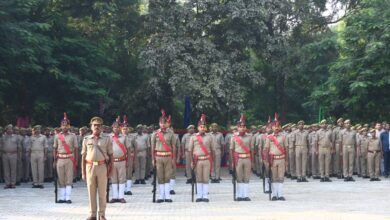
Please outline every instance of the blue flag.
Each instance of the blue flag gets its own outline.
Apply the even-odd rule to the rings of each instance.
[[[185,99],[185,105],[184,114],[184,118],[183,122],[184,128],[187,128],[189,126],[190,122],[190,112],[191,114],[190,100],[189,96],[186,96]]]

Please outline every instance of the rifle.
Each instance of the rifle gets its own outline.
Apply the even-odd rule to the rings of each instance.
[[[109,202],[109,195],[110,187],[109,189],[110,183],[109,185],[110,181],[109,183],[110,178],[108,177],[107,176],[107,181],[106,196],[106,202]]]
[[[55,199],[55,203],[58,203],[58,176],[56,168],[54,168],[54,187]]]
[[[232,157],[232,161],[233,165],[232,170],[232,175],[233,191],[233,201],[236,201],[236,163],[235,165],[236,160],[235,162],[234,152],[232,151],[233,152]]]
[[[272,155],[270,154],[268,155],[269,159],[269,165],[268,174],[269,178],[268,182],[269,186],[269,199],[271,202],[272,198],[272,168],[271,170],[272,165],[272,161],[273,157],[271,160]]]
[[[262,177],[263,187],[263,193],[265,193],[266,178],[265,171],[265,167],[264,162],[263,160],[262,167],[262,175],[261,179]]]
[[[191,196],[192,202],[194,202],[194,198],[195,188],[196,180],[195,169],[196,163],[194,163],[194,168],[191,169],[192,180],[191,183]]]
[[[156,164],[153,168],[153,183],[152,181],[153,188],[152,193],[153,191],[153,198],[152,200],[154,204],[156,201],[156,188],[157,184],[156,181],[157,177],[156,177],[157,175]]]

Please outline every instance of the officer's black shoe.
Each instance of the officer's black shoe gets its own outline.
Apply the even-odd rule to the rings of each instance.
[[[332,179],[331,181],[329,177],[325,177],[324,181],[325,179],[325,182],[332,182]]]
[[[367,176],[363,176],[363,179],[367,179],[370,178],[370,177],[366,175]]]
[[[172,203],[173,202],[172,199],[165,199],[165,202]]]
[[[370,178],[370,181],[375,181],[375,178]]]
[[[170,194],[173,195],[175,195],[176,194],[174,190],[170,190]]]
[[[218,181],[222,181],[222,179],[220,178],[218,178]]]
[[[143,179],[139,182],[142,184],[146,184],[145,180]]]
[[[191,179],[187,179],[186,184],[191,184],[192,182],[192,180]]]
[[[135,184],[140,184],[140,180],[137,179],[134,183]]]
[[[215,183],[220,183],[220,180],[219,179],[215,179]]]
[[[67,205],[68,204],[71,204],[73,202],[70,200],[66,200]]]
[[[198,198],[197,197],[196,202],[202,202],[204,200],[202,198]]]
[[[320,182],[325,182],[325,178],[321,178]]]
[[[31,187],[34,188],[38,188],[38,185],[35,185],[35,184]]]
[[[211,179],[210,183],[211,181],[211,183],[215,183],[215,179]]]
[[[243,198],[239,197],[235,200],[238,201],[243,201]]]
[[[164,199],[159,199],[155,202],[159,203],[163,203],[164,201]]]
[[[358,175],[358,173],[357,172],[353,172],[353,175]]]
[[[338,179],[342,179],[344,177],[342,175],[338,175],[337,177]]]
[[[125,191],[125,195],[132,195],[132,192],[131,191],[127,191],[126,193]]]
[[[298,178],[296,176],[292,176],[291,179],[292,180],[296,180]]]
[[[348,182],[349,180],[349,178],[347,176],[345,179],[344,177],[344,182]]]
[[[284,201],[287,200],[283,197],[279,197],[278,200]]]
[[[67,201],[63,200],[58,200],[58,203],[65,203]]]
[[[242,199],[244,200],[242,201],[250,201],[252,200],[248,197],[246,197]]]
[[[277,201],[279,199],[275,196],[274,195],[271,199],[271,201]]]
[[[41,189],[44,189],[44,186],[43,185],[39,185],[40,190]]]
[[[303,182],[308,182],[308,181],[305,177],[300,180]]]
[[[108,202],[110,203],[114,203],[118,202],[118,200],[113,198]]]
[[[381,181],[381,179],[377,178],[375,178],[375,181]]]
[[[286,174],[287,179],[288,178],[291,178],[291,174]]]
[[[298,182],[302,182],[302,178],[298,178],[297,181]]]
[[[233,171],[231,170],[229,170],[229,174],[233,174]]]
[[[351,177],[349,177],[349,181],[354,182],[356,181]]]
[[[73,180],[73,183],[76,183],[77,181],[75,177]]]
[[[201,200],[204,202],[209,202],[209,199],[205,198]]]

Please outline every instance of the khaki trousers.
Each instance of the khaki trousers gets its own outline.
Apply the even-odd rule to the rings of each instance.
[[[285,159],[274,159],[272,163],[271,169],[272,173],[272,183],[282,183],[284,182],[285,164]]]
[[[57,167],[58,181],[59,188],[63,188],[67,186],[71,186],[73,182],[73,178],[74,168],[72,160],[68,158],[69,159],[58,159],[57,163]]]
[[[251,173],[251,162],[250,158],[238,158],[237,164],[236,165],[237,183],[249,183],[249,181]]]
[[[380,173],[380,168],[381,154],[380,152],[376,152],[374,153],[368,152],[367,157],[368,162],[368,166],[369,174],[370,178],[378,178]]]
[[[291,176],[295,177],[297,176],[296,173],[296,165],[295,152],[294,148],[289,148],[288,157],[289,157],[288,161],[289,159],[289,168]]]
[[[196,164],[195,170],[196,174],[196,181],[197,183],[201,183],[208,184],[209,183],[210,173],[210,161],[208,160],[198,160]]]
[[[367,156],[367,151],[361,151],[360,162],[361,175],[364,176],[368,176],[367,160],[368,154]]]
[[[344,177],[352,177],[353,173],[354,159],[355,153],[354,146],[350,145],[344,145],[343,148],[343,171]]]
[[[160,157],[156,156],[156,162],[157,174],[158,184],[162,184],[169,183],[172,175],[172,158],[170,157]]]
[[[42,151],[36,152],[31,152],[31,168],[33,180],[33,184],[42,185],[43,185],[44,179],[44,152]],[[73,167],[72,168],[73,170]]]
[[[337,143],[335,145],[335,153],[333,155],[333,162],[332,160],[333,164],[332,163],[333,170],[333,174],[340,175],[342,174],[342,165],[340,161],[341,157],[340,156],[340,145],[341,144]]]
[[[214,151],[213,166],[213,170],[212,175],[211,173],[213,179],[219,179],[220,177],[221,160],[221,151],[222,150],[218,149]]]
[[[128,159],[128,165],[126,169],[126,176],[127,180],[132,180],[133,176],[133,172],[134,166],[133,167],[134,161],[134,160],[132,156],[131,155]]]
[[[146,169],[146,151],[140,151],[142,152],[138,152],[137,155],[136,160],[137,158],[137,164],[135,168],[135,176],[137,180],[144,179],[145,179]]]
[[[185,153],[185,158],[186,162],[185,166],[187,177],[187,179],[190,179],[191,177],[191,167],[192,161],[191,152],[187,151]]]
[[[320,174],[321,178],[328,177],[329,177],[330,169],[331,156],[331,152],[330,147],[319,147],[319,156],[318,154],[319,166]]]
[[[53,178],[53,156],[52,152],[48,152],[47,155],[47,157],[45,163],[45,177],[48,178]]]
[[[29,180],[30,179],[31,167],[31,163],[30,156],[26,153],[24,156],[24,161],[23,166],[24,174],[23,178],[26,180]],[[53,162],[52,160],[51,167],[53,167]]]
[[[126,161],[120,161],[118,162],[113,162],[113,165],[111,174],[111,178],[112,184],[125,184],[126,182]]]
[[[296,169],[297,177],[299,178],[304,177],[306,176],[307,160],[308,151],[307,146],[296,146],[295,150],[296,156]]]
[[[3,163],[3,167],[5,184],[8,185],[14,185],[16,184],[17,166],[17,154],[15,153],[3,153],[3,157],[2,159]]]
[[[95,166],[93,165],[87,164],[86,167],[86,179],[89,198],[90,212],[91,217],[96,217],[97,211],[97,197],[98,195],[99,207],[99,216],[105,216],[106,205],[107,181],[107,168],[105,164]]]

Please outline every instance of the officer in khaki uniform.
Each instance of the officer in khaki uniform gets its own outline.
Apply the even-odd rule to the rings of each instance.
[[[367,155],[368,167],[370,179],[370,181],[380,181],[379,177],[380,173],[380,164],[382,157],[383,154],[382,149],[382,145],[380,140],[377,136],[377,133],[375,129],[371,129],[370,131],[371,137],[369,138],[367,150]]]
[[[174,190],[174,187],[176,183],[176,163],[179,163],[180,161],[180,156],[179,154],[181,150],[180,148],[181,148],[180,138],[179,138],[178,134],[174,134],[176,144],[174,150],[172,164],[172,170],[169,184],[170,186],[170,194],[172,195],[176,194]],[[170,127],[170,130],[173,134],[174,132],[174,131],[173,127]]]
[[[343,118],[339,118],[337,121],[337,127],[333,129],[334,151],[334,153],[332,155],[333,175],[340,179],[342,178],[343,174],[342,169],[343,171],[343,165],[341,161],[342,159],[342,155],[340,155],[340,153],[342,154],[341,135],[341,134],[344,129],[344,122]]]
[[[267,136],[266,141],[264,148],[264,154],[267,155],[267,160],[271,167],[272,175],[271,179],[272,195],[272,201],[280,200],[284,201],[285,199],[283,195],[283,186],[285,170],[288,165],[285,160],[286,156],[287,142],[285,136],[280,134],[281,130],[280,123],[278,119],[277,114],[275,114],[275,120],[267,125],[271,127],[274,133]]]
[[[124,114],[123,119],[121,130],[122,135],[127,136],[131,144],[131,147],[128,149],[130,154],[127,159],[126,176],[126,182],[125,195],[132,195],[131,189],[133,182],[132,180],[133,176],[133,171],[135,166],[134,163],[136,162],[135,157],[136,153],[134,147],[134,136],[131,132],[130,134],[130,128],[132,127],[128,127],[128,124],[126,114],[125,116]]]
[[[217,123],[212,123],[210,127],[211,132],[209,134],[214,138],[215,144],[214,152],[213,165],[211,176],[212,178],[211,182],[214,183],[220,183],[221,179],[220,177],[221,171],[220,172],[221,167],[221,163],[222,155],[224,154],[225,146],[224,138],[222,133],[218,131],[219,128]]]
[[[333,134],[331,130],[329,130],[325,120],[321,120],[320,125],[321,129],[316,132],[316,139],[315,137],[316,143],[315,142],[316,148],[316,155],[318,155],[319,165],[320,174],[321,178],[320,182],[331,182],[330,178],[329,177],[331,158],[331,153],[333,146]]]
[[[202,114],[200,119],[198,122],[198,133],[191,135],[189,142],[189,150],[192,156],[192,161],[191,168],[195,170],[196,180],[197,193],[197,197],[196,202],[209,202],[208,191],[209,193],[209,182],[211,165],[214,151],[215,143],[214,138],[210,134],[206,134],[207,129],[206,120],[206,115]],[[188,174],[191,175],[191,172]]]
[[[33,184],[32,188],[45,188],[43,187],[44,177],[44,164],[46,160],[47,152],[48,145],[46,136],[41,134],[41,126],[39,125],[35,125],[32,130],[33,134],[31,137],[30,156],[32,174],[33,180]]]
[[[359,141],[358,139],[357,150],[358,156],[360,156],[360,162],[361,172],[361,176],[364,178],[369,178],[368,173],[367,165],[368,145],[369,139],[367,130],[369,129],[365,127],[364,127],[360,130],[362,134],[360,136]]]
[[[70,198],[72,189],[73,177],[75,169],[77,162],[76,158],[77,158],[78,147],[77,138],[75,134],[69,132],[70,122],[65,112],[64,117],[61,123],[61,132],[57,134],[54,138],[54,149],[53,153],[54,161],[54,167],[56,167],[58,178],[59,191],[60,193],[59,199],[59,203],[66,203],[70,204],[71,200]]]
[[[113,151],[112,142],[109,136],[102,133],[103,120],[99,117],[93,117],[90,122],[92,134],[85,137],[83,141],[81,155],[82,153],[82,179],[86,181],[89,195],[90,217],[86,220],[97,220],[97,210],[98,212],[100,220],[106,220],[105,216],[106,204],[106,192],[107,184],[113,161]],[[98,198],[99,212],[97,208],[97,195]]]
[[[77,138],[79,149],[77,169],[76,180],[79,181],[81,179],[82,175],[82,171],[81,167],[82,157],[81,152],[82,148],[82,144],[84,137],[85,137],[88,130],[88,129],[85,125],[78,130],[78,133]]]
[[[44,167],[44,171],[45,181],[53,181],[53,154],[54,136],[54,132],[51,130],[53,129],[48,127],[44,129],[44,135],[46,136],[47,140],[47,146],[48,144],[47,150],[45,163]]]
[[[246,133],[245,116],[242,114],[240,119],[237,124],[238,133],[234,135],[231,139],[230,147],[231,155],[233,155],[233,160],[235,160],[238,193],[236,201],[251,201],[248,195],[249,183],[250,178],[251,174],[252,157],[251,153],[253,149],[252,140],[252,135]]]
[[[140,124],[136,126],[137,133],[134,136],[135,150],[137,154],[136,155],[137,165],[135,168],[135,175],[136,179],[135,184],[146,184],[145,180],[146,172],[146,162],[147,152],[150,151],[150,142],[149,135],[145,133],[144,132],[144,127]]]
[[[23,147],[22,143],[24,138],[20,133],[20,128],[15,126],[14,129],[14,135],[16,135],[17,136],[19,140],[20,150],[18,151],[17,158],[17,167],[16,184],[17,186],[21,184],[20,183],[24,175],[23,164],[24,163],[23,158],[23,154],[22,156],[23,151]]]
[[[183,135],[181,143],[182,145],[182,149],[186,150],[185,151],[184,155],[181,156],[184,156],[185,154],[185,170],[187,178],[187,179],[186,183],[189,184],[191,183],[191,171],[192,157],[191,152],[189,148],[190,140],[191,136],[194,134],[195,130],[195,126],[193,125],[189,125],[187,128],[187,133]]]
[[[225,149],[225,153],[228,154],[228,162],[229,170],[229,174],[232,174],[232,165],[233,167],[232,160],[232,155],[230,153],[230,142],[233,135],[236,131],[236,126],[230,126],[230,130],[229,131],[225,136],[225,141],[224,141],[226,144]]]
[[[15,188],[16,183],[17,167],[17,163],[18,155],[21,151],[20,140],[18,136],[13,134],[13,126],[10,124],[5,127],[5,132],[2,138],[2,143],[0,146],[3,148],[1,149],[2,155],[3,169],[4,171],[5,189],[11,188]]]
[[[121,126],[120,117],[118,116],[117,120],[113,123],[112,127],[113,133],[109,135],[112,143],[113,157],[113,165],[111,173],[112,192],[112,198],[109,203],[114,203],[118,202],[122,203],[126,203],[126,200],[124,198],[126,179],[126,172],[127,160],[131,153],[130,149],[134,147],[127,135],[121,134]]]
[[[350,120],[345,120],[344,125],[345,123],[345,128],[346,129],[341,132],[341,140],[342,152],[339,154],[343,156],[343,165],[344,181],[355,181],[352,177],[353,173],[354,159],[356,150],[357,142],[357,138],[356,133],[355,131],[351,129],[351,124]]]
[[[304,121],[302,120],[297,123],[298,125],[298,129],[294,134],[293,139],[294,147],[296,155],[296,164],[297,182],[308,182],[306,178],[306,167],[308,151],[309,141],[309,136],[308,132],[304,129]]]
[[[288,147],[288,160],[290,175],[291,179],[293,180],[297,179],[296,171],[296,167],[295,165],[296,161],[295,157],[296,157],[294,146],[294,132],[297,130],[293,130],[292,125],[288,125],[286,129],[287,129],[286,139]]]
[[[172,202],[170,194],[170,181],[172,174],[172,169],[173,165],[176,161],[174,155],[174,151],[176,147],[176,138],[174,133],[169,129],[171,122],[171,116],[167,117],[164,110],[162,110],[162,115],[159,120],[160,129],[153,133],[151,138],[151,142],[152,150],[153,166],[156,166],[157,172],[157,177],[159,186],[159,190],[160,196],[156,203],[167,202]]]

